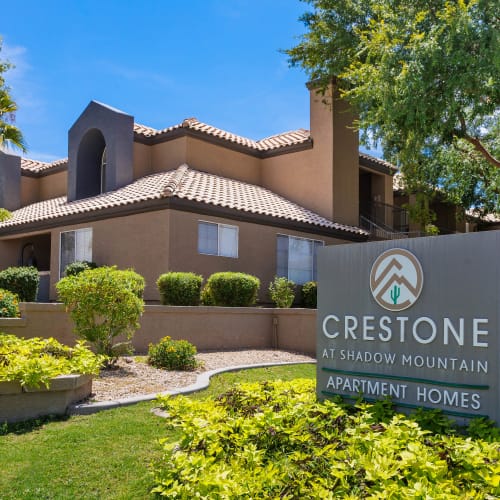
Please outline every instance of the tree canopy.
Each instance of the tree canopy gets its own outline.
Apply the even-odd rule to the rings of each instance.
[[[292,65],[303,67],[320,89],[325,89],[333,81],[358,114],[362,143],[369,146],[380,145],[386,159],[400,166],[410,190],[439,187],[454,202],[488,211],[498,211],[500,190],[500,83],[500,23],[497,0],[303,0],[314,9],[300,17],[307,29],[296,46],[286,51]]]
[[[10,89],[7,85],[5,80],[4,75],[13,65],[0,59],[0,149],[3,147],[12,147],[17,148],[24,152],[28,149],[22,133],[15,125],[15,113],[17,110],[17,106],[10,94]],[[2,40],[0,37],[0,53],[2,49]]]

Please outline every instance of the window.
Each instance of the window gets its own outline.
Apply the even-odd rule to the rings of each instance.
[[[100,172],[100,192],[105,194],[106,190],[106,175],[107,159],[106,148],[104,148],[102,155],[101,161]]]
[[[215,255],[234,258],[238,258],[238,227],[234,226],[200,221],[198,227],[198,252],[201,254]]]
[[[281,277],[286,277],[298,284],[302,284],[317,279],[317,249],[325,244],[321,241],[282,235],[278,235],[277,240],[277,275]]]
[[[76,261],[92,261],[92,228],[86,228],[77,230],[64,232],[60,233],[60,277],[64,276],[64,271],[67,266],[68,265]]]

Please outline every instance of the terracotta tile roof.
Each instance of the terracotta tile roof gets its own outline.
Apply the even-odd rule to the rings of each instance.
[[[359,158],[361,164],[366,163],[367,166],[378,166],[385,169],[395,172],[399,169],[389,162],[384,160],[362,152],[359,152]]]
[[[310,140],[310,135],[308,131],[303,129],[282,133],[257,141],[241,136],[232,133],[202,122],[194,118],[186,118],[182,123],[160,130],[138,124],[134,124],[134,130],[135,134],[149,138],[160,136],[165,136],[181,129],[188,129],[208,136],[215,137],[255,150],[262,151],[268,151],[283,147],[304,143]]]
[[[5,228],[60,218],[81,213],[90,213],[125,205],[131,205],[149,200],[174,197],[250,213],[274,217],[362,236],[368,234],[360,228],[335,223],[280,196],[262,187],[190,169],[186,164],[176,169],[143,177],[120,189],[89,198],[68,203],[65,196],[32,204],[14,211],[10,219],[0,224],[0,231]]]
[[[25,171],[35,173],[41,172],[67,164],[68,159],[66,158],[54,161],[55,162],[43,162],[26,158],[21,158],[21,167],[22,171]]]

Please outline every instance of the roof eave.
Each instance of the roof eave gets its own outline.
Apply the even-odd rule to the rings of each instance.
[[[360,242],[368,240],[368,235],[363,233],[321,226],[268,215],[258,214],[243,211],[175,197],[170,197],[144,201],[136,203],[101,209],[83,213],[74,214],[18,225],[0,228],[0,239],[5,236],[19,235],[27,233],[43,231],[69,225],[74,225],[154,211],[169,209],[173,209],[181,211],[225,218],[233,220],[271,226],[355,242]]]

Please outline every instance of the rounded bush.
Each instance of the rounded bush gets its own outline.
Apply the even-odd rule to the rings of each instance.
[[[273,281],[269,285],[269,294],[272,301],[273,301],[277,308],[290,308],[293,303],[295,296],[295,283],[285,277],[278,277],[276,276]]]
[[[18,300],[17,296],[9,291],[8,290],[0,289],[0,317],[7,318],[12,318],[19,317],[20,315]]]
[[[17,295],[20,302],[32,302],[36,301],[40,279],[37,268],[29,266],[31,267],[10,267],[0,272],[0,288],[7,290]]]
[[[150,344],[148,352],[148,363],[153,366],[170,370],[194,370],[197,365],[195,357],[197,353],[196,347],[192,344],[185,340],[173,340],[168,335],[160,340],[158,344]]]
[[[65,271],[65,276],[73,276],[79,274],[79,273],[89,269],[95,269],[99,266],[94,262],[86,261],[76,261],[66,266]]]
[[[304,307],[309,308],[317,308],[317,281],[311,281],[306,283],[302,287],[302,302]]]
[[[248,274],[232,272],[220,272],[211,275],[207,282],[210,296],[215,306],[236,307],[247,307],[255,304],[260,286],[260,280],[256,277]]]
[[[166,305],[187,306],[194,306],[199,304],[200,300],[200,292],[203,279],[201,275],[197,275],[190,272],[169,272],[160,276],[157,281],[157,285],[160,293],[161,303]]]

